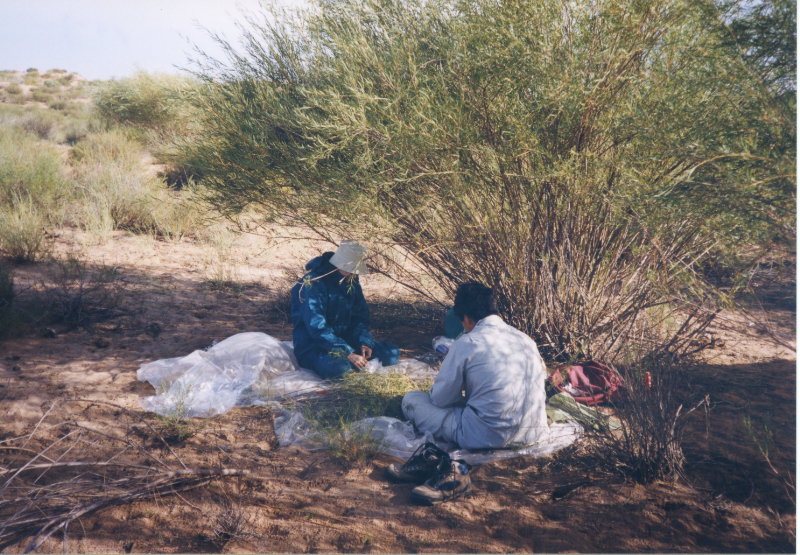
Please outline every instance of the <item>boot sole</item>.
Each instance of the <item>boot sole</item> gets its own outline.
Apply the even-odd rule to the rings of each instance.
[[[415,494],[412,490],[411,497],[412,501],[418,504],[429,506],[436,505],[445,502],[454,500],[471,495],[473,491],[471,483],[465,490],[445,499],[435,499]]]

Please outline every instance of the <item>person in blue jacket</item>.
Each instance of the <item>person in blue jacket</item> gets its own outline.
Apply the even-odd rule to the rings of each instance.
[[[397,364],[400,352],[398,347],[390,343],[376,342],[369,331],[369,310],[357,276],[368,273],[364,260],[367,249],[354,241],[343,241],[336,252],[327,252],[311,260],[306,266],[307,273],[291,290],[291,311],[293,323],[293,338],[295,355],[301,367],[310,369],[325,379],[337,378],[349,370],[361,370],[372,358],[378,358],[383,365]]]

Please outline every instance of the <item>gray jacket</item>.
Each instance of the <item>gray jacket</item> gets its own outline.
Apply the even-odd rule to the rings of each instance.
[[[460,390],[464,384],[466,405],[462,412],[457,436],[459,446],[469,449],[505,447],[512,443],[529,445],[536,442],[548,429],[545,409],[546,399],[544,385],[546,373],[544,364],[534,341],[522,332],[504,322],[499,316],[491,315],[479,321],[471,332],[462,336],[453,344],[443,362],[430,393],[432,403],[441,408],[455,407],[464,401]]]

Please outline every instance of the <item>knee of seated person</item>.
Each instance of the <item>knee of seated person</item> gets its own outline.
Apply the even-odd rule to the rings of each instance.
[[[404,413],[408,417],[407,411],[413,411],[414,405],[420,401],[421,396],[427,395],[426,393],[418,390],[414,390],[406,393],[403,398],[401,403],[401,407]]]
[[[397,364],[399,360],[400,353],[400,349],[392,343],[385,343],[381,345],[378,357],[382,365],[389,366]]]
[[[319,374],[323,379],[332,380],[340,378],[352,370],[352,366],[348,360],[340,364],[326,364],[315,369],[317,374]]]

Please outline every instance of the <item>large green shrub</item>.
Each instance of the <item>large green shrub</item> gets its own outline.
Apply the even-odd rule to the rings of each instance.
[[[452,292],[461,281],[477,279],[493,286],[499,296],[502,313],[511,323],[533,335],[549,357],[613,356],[623,344],[660,332],[651,349],[681,350],[713,318],[720,295],[705,282],[701,268],[712,252],[794,227],[794,125],[786,122],[784,106],[730,43],[726,15],[710,4],[680,1],[562,2],[549,1],[372,0],[367,2],[327,1],[300,16],[282,11],[253,24],[243,38],[241,52],[227,45],[230,62],[201,61],[197,74],[207,86],[187,93],[204,133],[182,143],[184,161],[202,173],[212,203],[231,215],[255,205],[269,219],[279,218],[310,227],[326,238],[346,236],[368,240],[389,260],[408,252],[445,291]],[[395,265],[393,274],[424,292],[426,283]]]

